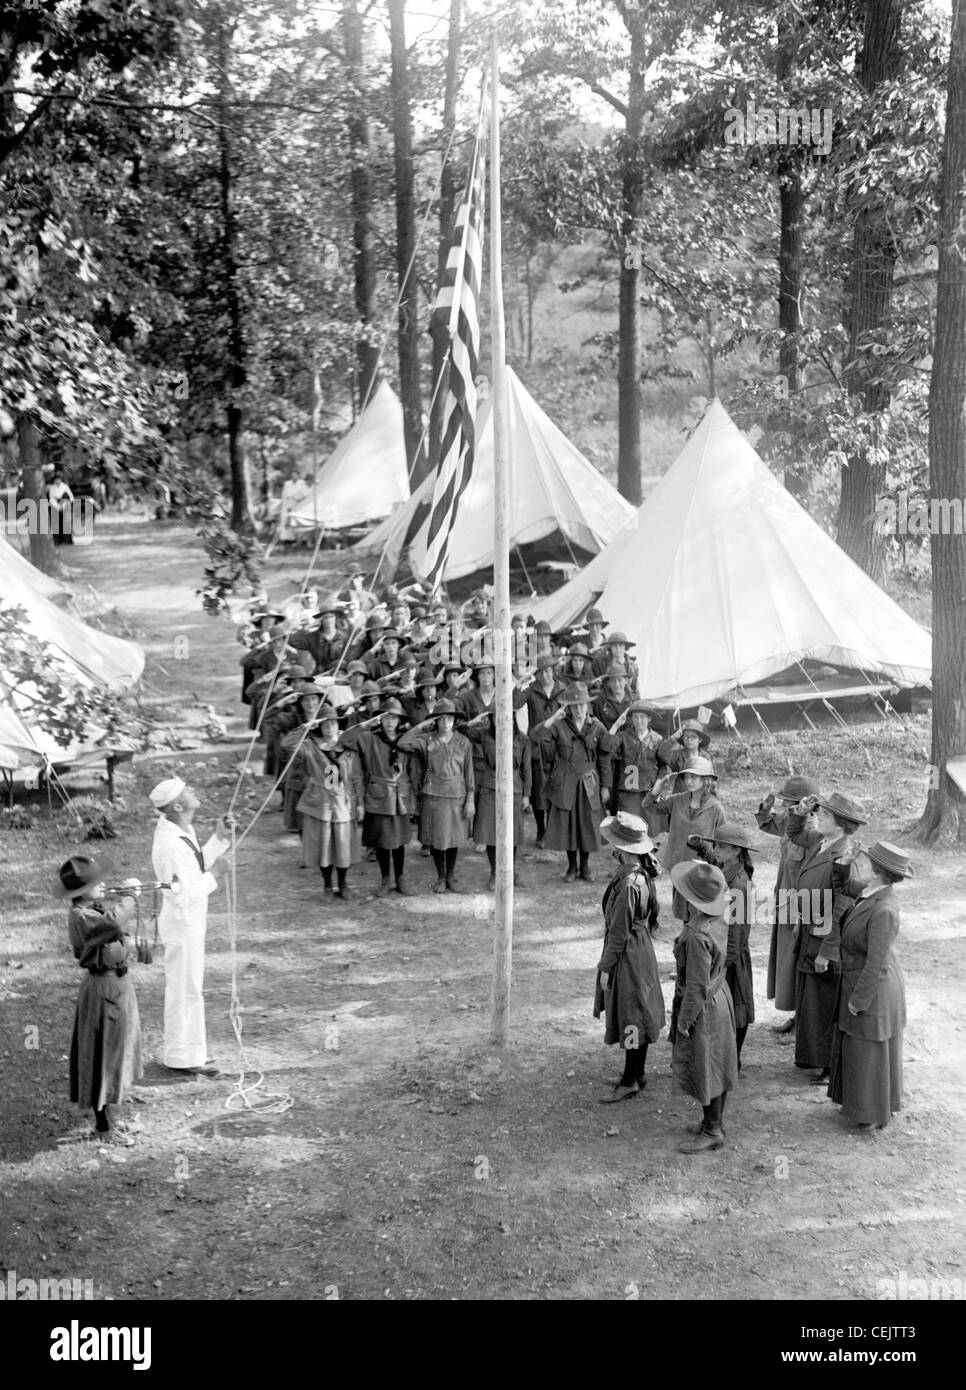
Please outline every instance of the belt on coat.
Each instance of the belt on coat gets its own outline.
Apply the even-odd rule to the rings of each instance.
[[[128,966],[118,966],[116,967],[85,967],[90,975],[97,976],[102,976],[108,974],[115,974],[120,977],[125,976],[128,972]]]

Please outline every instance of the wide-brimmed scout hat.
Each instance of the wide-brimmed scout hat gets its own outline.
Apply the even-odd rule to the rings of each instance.
[[[357,673],[368,677],[368,668],[364,661],[356,659],[349,662],[347,668],[347,677]]]
[[[447,699],[442,699],[434,707],[433,716],[450,714],[455,716],[457,712],[455,704],[451,701]]]
[[[616,847],[627,852],[640,854],[652,852],[655,846],[647,832],[647,826],[643,819],[620,810],[616,815],[604,818],[600,825],[600,833],[610,843]]]
[[[673,866],[670,871],[672,883],[682,897],[704,914],[718,917],[724,913],[727,900],[727,883],[721,870],[700,860],[685,860]]]
[[[360,695],[363,699],[376,696],[381,698],[383,692],[377,682],[370,680],[366,680],[361,688]]]
[[[691,773],[705,777],[717,777],[712,762],[708,757],[697,755],[690,758],[680,770],[681,774]]]
[[[539,620],[535,626],[535,632],[541,634],[552,634],[552,629],[550,624],[545,620]]]
[[[653,718],[655,710],[649,705],[641,700],[635,700],[627,708],[625,713],[629,715],[637,713],[646,715],[650,718]]]
[[[819,797],[818,804],[840,819],[845,820],[857,826],[868,823],[868,819],[861,804],[835,791],[826,798]]]
[[[613,664],[605,669],[601,678],[602,680],[620,679],[626,681],[630,678],[626,667],[617,664]]]
[[[89,887],[102,881],[113,871],[114,865],[112,859],[104,858],[99,860],[80,855],[76,855],[67,860],[61,867],[53,888],[54,897],[60,899],[72,898],[84,894]]]
[[[262,624],[266,619],[271,619],[273,623],[281,623],[284,619],[284,614],[276,610],[268,609],[263,609],[252,612],[251,617],[251,621],[256,624]]]
[[[797,775],[792,775],[786,781],[779,794],[780,799],[795,804],[806,796],[820,797],[820,789],[818,783],[809,778]]]
[[[315,720],[320,723],[329,720],[333,720],[338,721],[340,717],[338,711],[331,704],[324,704],[316,711]]]
[[[401,638],[398,629],[385,625],[381,635],[383,642],[394,639],[398,642]]]
[[[379,711],[379,715],[392,714],[403,716],[405,712],[401,703],[397,698],[390,696],[383,701]]]
[[[537,670],[542,670],[555,667],[556,663],[556,659],[552,653],[543,653],[537,656],[535,665]]]
[[[625,633],[619,630],[615,630],[607,635],[604,641],[603,645],[622,644],[627,647],[632,647],[636,645]]]
[[[388,618],[381,614],[378,610],[374,610],[366,619],[366,631],[372,631],[378,629],[384,629],[389,627]]]
[[[710,737],[704,725],[695,719],[690,719],[683,722],[681,726],[673,736],[673,740],[683,744],[683,735],[687,732],[693,732],[699,734],[699,747],[706,747],[710,742]]]
[[[600,610],[596,608],[592,608],[586,615],[583,622],[588,625],[595,623],[604,627],[609,626],[604,618]]]
[[[443,679],[443,672],[435,672],[431,667],[424,667],[418,670],[416,678],[416,684],[417,688],[428,686],[437,686],[441,684]]]
[[[584,682],[573,682],[563,693],[560,699],[560,703],[567,706],[584,703],[590,703],[590,698],[587,686]]]
[[[715,844],[724,844],[743,848],[753,853],[757,853],[758,849],[749,832],[737,824],[729,822],[723,822],[714,833],[712,839]]]
[[[321,601],[318,602],[315,612],[315,617],[320,617],[328,613],[339,615],[343,610],[345,606],[334,593],[323,594]]]
[[[910,855],[899,847],[889,842],[878,841],[865,851],[871,862],[878,867],[903,877],[914,877]]]
[[[576,642],[570,646],[568,653],[568,657],[578,657],[589,658],[589,652],[587,646],[582,642]]]

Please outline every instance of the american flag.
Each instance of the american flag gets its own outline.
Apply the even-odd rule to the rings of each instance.
[[[478,306],[482,267],[485,166],[483,155],[486,105],[481,101],[480,114],[464,199],[457,212],[453,241],[431,321],[431,333],[445,333],[448,344],[448,376],[439,457],[429,515],[410,546],[410,562],[415,573],[434,587],[442,578],[447,558],[449,540],[457,515],[459,500],[470,479],[474,456],[480,328]]]

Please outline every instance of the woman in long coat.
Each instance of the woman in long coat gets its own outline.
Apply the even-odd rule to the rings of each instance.
[[[129,1147],[135,1141],[116,1125],[109,1108],[119,1105],[143,1072],[138,1008],[129,966],[136,954],[132,938],[124,930],[136,911],[135,893],[121,897],[115,905],[104,908],[105,879],[112,862],[75,855],[63,864],[53,891],[57,898],[69,901],[68,928],[70,943],[79,966],[87,972],[78,995],[70,1053],[70,1099],[82,1109],[93,1109],[96,1133],[101,1140]]]
[[[837,1025],[833,1040],[828,1094],[833,1101],[842,1105],[845,1116],[863,1130],[885,1127],[902,1103],[902,1037],[906,1019],[904,982],[894,949],[899,930],[899,908],[893,885],[912,875],[911,859],[904,851],[886,842],[879,842],[857,856],[852,865],[835,866],[836,890],[853,901],[843,914],[841,925],[841,970],[839,981]]]
[[[409,779],[408,758],[398,733],[403,706],[391,696],[383,705],[381,714],[369,718],[343,731],[341,745],[358,753],[362,770],[364,794],[363,845],[374,850],[383,877],[375,895],[382,898],[390,892],[390,858],[395,878],[395,891],[406,896],[409,891],[404,879],[405,848],[411,837],[410,816],[414,800]]]
[[[659,871],[653,856],[654,847],[642,818],[623,812],[602,820],[601,834],[611,845],[616,868],[602,899],[605,928],[603,949],[597,968],[593,1017],[605,1016],[605,1045],[620,1044],[624,1050],[624,1073],[602,1103],[618,1102],[636,1095],[645,1085],[645,1064],[649,1044],[657,1040],[666,1018],[659,970],[651,938],[658,921],[658,903],[653,881]]]
[[[475,811],[472,837],[476,843],[485,845],[490,871],[488,890],[495,890],[496,848],[496,716],[493,709],[462,725],[461,731],[474,747]],[[513,830],[514,858],[513,881],[516,886],[523,886],[517,871],[517,849],[524,839],[523,813],[528,803],[532,787],[532,776],[529,741],[514,723],[512,752],[513,784]]]
[[[473,819],[475,783],[472,749],[469,740],[454,729],[456,708],[452,701],[444,699],[437,704],[434,718],[408,731],[400,740],[400,749],[416,754],[423,770],[421,789],[419,834],[421,842],[429,845],[437,873],[436,893],[462,891],[454,877],[459,846],[465,842],[468,822]]]
[[[778,796],[781,805],[776,805],[776,796],[770,793],[761,803],[756,814],[756,822],[763,832],[780,838],[778,867],[774,889],[775,915],[772,926],[766,980],[766,997],[774,1002],[776,1010],[786,1011],[795,1009],[796,981],[796,933],[794,923],[789,920],[787,904],[798,885],[798,873],[805,851],[800,845],[792,843],[787,834],[787,823],[791,808],[804,797],[819,797],[819,785],[807,777],[794,775],[787,779]],[[793,1013],[791,1018],[773,1030],[779,1033],[788,1033],[794,1029],[795,1021]]]
[[[564,881],[571,882],[579,875],[586,883],[595,881],[589,865],[589,853],[600,849],[599,817],[602,804],[607,806],[610,758],[606,750],[607,730],[589,714],[589,697],[586,685],[575,683],[561,695],[559,708],[530,730],[530,739],[539,746],[550,745],[553,754],[547,789],[550,810],[546,838],[547,849],[567,852],[568,866]]]
[[[351,895],[347,883],[348,868],[359,859],[356,825],[364,818],[364,793],[359,756],[340,740],[338,711],[324,705],[317,714],[317,735],[306,738],[301,750],[305,766],[305,785],[296,810],[303,816],[302,841],[303,866],[319,867],[323,878],[325,894],[332,892],[332,869],[337,873],[336,895],[345,901]]]
[[[727,885],[722,872],[714,866],[701,862],[680,862],[670,870],[676,891],[688,905],[689,916],[673,946],[677,971],[671,1023],[672,1073],[676,1086],[699,1101],[705,1111],[701,1124],[692,1129],[695,1138],[678,1146],[680,1152],[697,1153],[720,1148],[724,1142],[723,1115],[727,1093],[737,1084],[738,1075],[733,1006],[725,972],[729,928],[724,915],[727,905]]]
[[[832,1042],[835,1028],[840,954],[840,920],[846,901],[833,893],[834,861],[854,854],[851,837],[866,820],[861,806],[836,792],[825,798],[804,797],[789,814],[787,832],[791,841],[806,850],[799,869],[796,899],[792,913],[798,929],[796,948],[797,972],[795,1066],[818,1069],[818,1074],[812,1078],[814,1085],[828,1082]],[[814,811],[814,829],[807,828],[806,819]]]
[[[713,861],[724,875],[731,899],[728,912],[728,943],[726,957],[726,978],[733,1002],[736,1036],[737,1066],[741,1071],[741,1052],[748,1028],[755,1019],[754,991],[750,942],[750,931],[755,918],[755,900],[753,882],[754,867],[750,857],[754,851],[750,836],[737,824],[725,822],[715,832],[712,848]]]
[[[323,695],[315,686],[306,683],[298,700],[298,713],[302,722],[281,738],[280,757],[281,768],[285,769],[283,784],[283,812],[285,829],[300,834],[302,829],[302,814],[296,809],[305,786],[306,776],[306,766],[302,751],[307,726],[311,727],[323,700]],[[304,852],[300,867],[305,867]]]
[[[555,674],[555,658],[551,653],[537,656],[534,677],[526,692],[528,727],[530,731],[543,722],[560,706],[560,700],[565,690],[564,684],[558,681]],[[540,744],[531,738],[530,747],[532,788],[531,801],[536,830],[536,849],[543,850],[548,807],[546,783],[549,769],[551,743]]]
[[[676,774],[668,772],[654,784],[643,800],[645,814],[653,808],[669,815],[669,830],[661,852],[661,863],[667,872],[679,863],[696,857],[696,849],[688,842],[695,837],[710,842],[725,818],[723,809],[715,794],[716,780],[713,764],[707,759],[698,755],[687,764],[684,771],[685,791],[667,795],[666,789]],[[683,922],[687,915],[686,901],[675,888],[672,897],[672,915]]]
[[[660,834],[666,827],[666,818],[653,808],[642,810],[644,798],[658,777],[657,751],[661,743],[660,735],[650,728],[650,710],[642,702],[634,702],[617,717],[608,730],[607,749],[610,755],[611,783],[611,808],[615,813],[623,811],[636,816],[643,814],[650,836]]]

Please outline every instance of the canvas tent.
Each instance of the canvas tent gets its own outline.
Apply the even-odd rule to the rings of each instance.
[[[62,665],[80,683],[119,691],[138,681],[144,667],[144,653],[139,646],[96,629],[53,603],[48,595],[62,587],[38,571],[6,542],[0,543],[0,607],[25,609],[26,627],[51,655],[53,668]],[[47,760],[66,763],[95,752],[89,744],[75,744],[66,749],[40,730],[31,718],[31,690],[13,691],[0,657],[0,767],[9,770],[24,766],[40,766]],[[104,757],[110,750],[97,750]]]
[[[507,368],[507,433],[511,474],[511,547],[522,548],[552,541],[546,552],[567,556],[595,554],[634,516],[634,510],[553,423],[528,392],[511,368]],[[460,500],[457,520],[452,533],[444,579],[449,583],[493,566],[494,435],[491,402],[487,400],[481,405],[477,425],[477,450],[470,481]],[[408,502],[354,547],[360,554],[384,556],[379,575],[389,578],[399,564],[408,536],[410,564],[417,575],[422,576],[420,560],[425,551],[425,529],[434,487],[431,475]]]
[[[314,486],[288,515],[288,526],[334,530],[361,526],[388,515],[400,504],[408,501],[410,494],[401,403],[389,385],[382,381],[366,407],[319,470]]]
[[[531,609],[556,630],[573,623],[597,602],[612,629],[623,629],[637,644],[641,697],[667,708],[689,708],[760,683],[806,659],[889,680],[904,687],[928,684],[931,676],[931,637],[865,574],[815,522],[769,470],[719,402],[714,399],[665,477],[637,511],[636,524],[624,531],[574,579]]]

